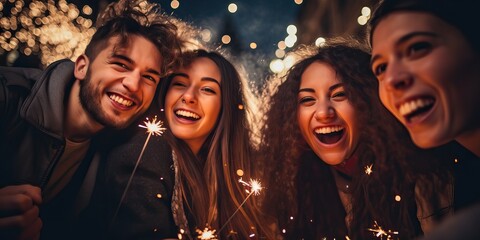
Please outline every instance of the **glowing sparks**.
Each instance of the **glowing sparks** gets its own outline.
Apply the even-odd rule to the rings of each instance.
[[[246,182],[241,179],[243,178],[240,178],[239,181],[241,183],[245,186],[249,187],[251,189],[246,189],[245,191],[251,195],[252,194],[256,195],[257,197],[260,193],[260,192],[263,188],[258,180],[250,179],[249,182]]]
[[[368,175],[370,175],[373,171],[372,172],[373,164],[366,166],[365,169],[365,173]]]
[[[258,180],[250,179],[249,182],[246,182],[241,179],[243,178],[240,178],[239,181],[241,184],[249,188],[244,190],[248,193],[248,195],[245,199],[238,207],[235,212],[231,215],[223,225],[218,232],[221,232],[228,223],[242,207],[246,202],[252,195],[259,195],[263,187],[262,187],[260,182]]]
[[[398,235],[398,231],[386,230],[385,230],[380,226],[378,224],[375,220],[374,222],[374,228],[369,228],[368,230],[372,232],[373,232],[374,236],[375,236],[378,238],[383,239],[383,237],[386,237],[386,239],[393,239],[392,235]]]
[[[147,145],[152,135],[156,135],[159,136],[163,134],[164,130],[166,130],[167,129],[162,127],[162,121],[157,121],[157,116],[155,116],[152,121],[149,121],[148,117],[147,116],[147,121],[144,121],[145,125],[139,125],[139,127],[146,128],[147,130],[148,135],[144,144],[137,159],[134,167],[124,190],[121,198],[110,224],[113,224],[120,208],[125,198],[132,181],[134,175],[138,167]],[[161,195],[157,195],[157,198],[161,198]]]
[[[198,234],[197,238],[199,239],[206,240],[216,240],[218,239],[215,233],[216,231],[217,230],[212,230],[207,227],[203,230],[197,229],[196,231]]]
[[[157,117],[156,115],[152,121],[148,121],[149,120],[147,116],[147,121],[144,121],[144,123],[146,125],[140,125],[138,126],[147,129],[147,133],[155,135],[160,136],[163,134],[166,129],[166,128],[161,127],[163,126],[163,122],[161,120],[157,121]]]

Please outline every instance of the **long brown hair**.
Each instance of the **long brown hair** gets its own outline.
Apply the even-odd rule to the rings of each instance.
[[[253,147],[251,143],[250,125],[247,121],[247,113],[250,109],[245,98],[248,87],[247,81],[241,77],[231,62],[217,52],[210,52],[203,50],[197,50],[184,54],[184,64],[189,65],[194,58],[206,57],[213,61],[219,68],[222,80],[221,85],[222,97],[221,102],[222,108],[214,128],[196,156],[185,142],[173,136],[171,132],[167,131],[167,136],[173,149],[177,155],[183,200],[190,214],[190,220],[194,220],[193,227],[203,230],[207,225],[221,232],[217,232],[220,239],[246,239],[253,234],[258,237],[260,235],[268,237],[268,232],[263,230],[263,222],[260,218],[260,212],[256,205],[255,198],[251,198],[239,209],[242,202],[248,197],[243,185],[238,182],[239,178],[236,173],[240,168],[243,172],[243,180],[255,177],[252,162]],[[165,96],[171,78],[162,84],[161,96]],[[234,213],[238,208],[239,210],[229,222],[224,229],[220,229]],[[164,99],[161,99],[160,107],[164,105]]]

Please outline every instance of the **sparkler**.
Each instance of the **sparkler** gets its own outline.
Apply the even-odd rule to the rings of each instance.
[[[374,233],[374,237],[375,236],[378,238],[383,239],[383,238],[385,235],[387,240],[392,239],[393,239],[392,235],[398,235],[398,231],[386,230],[385,230],[380,226],[378,224],[375,220],[374,223],[374,228],[369,228],[368,230]]]
[[[203,240],[218,240],[218,239],[215,233],[216,231],[217,230],[212,230],[207,227],[203,230],[197,229],[196,231],[198,234],[197,238]]]
[[[245,189],[245,190],[248,194],[248,195],[245,199],[239,206],[236,210],[228,219],[223,225],[218,232],[220,233],[223,229],[234,216],[246,202],[252,195],[256,195],[256,196],[260,194],[260,192],[263,188],[258,180],[250,179],[249,182],[246,182],[241,179],[240,177],[239,182],[245,186],[246,186],[250,189]]]
[[[137,157],[136,163],[132,172],[130,176],[119,203],[117,207],[114,215],[111,221],[112,225],[114,221],[122,204],[124,199],[126,196],[127,191],[130,186],[131,182],[146,148],[151,136],[154,135],[161,136],[164,132],[167,129],[162,127],[163,126],[163,122],[161,120],[157,121],[157,116],[155,116],[152,121],[149,121],[148,117],[145,119],[148,121],[144,121],[144,125],[139,125],[139,127],[147,129],[147,131],[148,135],[141,151],[138,158]]]
[[[365,169],[365,173],[368,175],[370,175],[373,171],[372,172],[373,164],[366,166]]]

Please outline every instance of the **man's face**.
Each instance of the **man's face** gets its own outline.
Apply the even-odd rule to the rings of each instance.
[[[117,43],[119,37],[114,37],[109,40],[107,45],[88,66],[87,74],[80,82],[80,101],[83,107],[93,120],[106,127],[119,128],[125,128],[130,124],[149,107],[155,95],[156,89],[160,80],[160,76],[162,57],[159,51],[151,41],[139,36],[134,35],[129,37],[128,45],[120,47]]]

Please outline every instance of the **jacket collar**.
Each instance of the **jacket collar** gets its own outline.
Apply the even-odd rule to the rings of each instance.
[[[75,80],[73,72],[74,70],[74,63],[69,60],[61,60],[50,64],[38,80],[35,83],[29,95],[21,108],[20,114],[24,119],[44,132],[58,139],[63,139],[63,127],[66,99]]]

